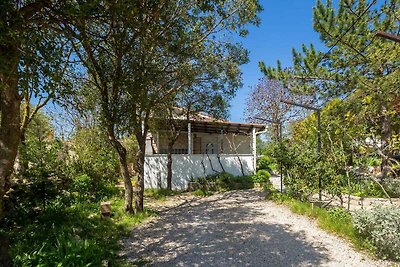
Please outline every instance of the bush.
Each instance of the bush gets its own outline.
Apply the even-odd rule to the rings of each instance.
[[[271,171],[271,165],[273,162],[271,158],[267,156],[263,155],[261,157],[257,159],[257,170],[266,170]]]
[[[355,212],[353,217],[354,219],[354,224],[359,233],[369,240],[375,247],[379,255],[385,258],[389,258],[397,260],[400,260],[400,208],[393,206],[380,206],[375,206],[369,211],[362,209]]]
[[[399,198],[400,196],[400,180],[398,179],[390,179],[392,180],[388,180],[384,185],[385,189],[391,198],[392,197]]]
[[[118,194],[120,189],[116,187],[113,183],[108,182],[104,180],[97,181],[90,176],[86,174],[81,174],[74,178],[72,183],[73,197],[75,202],[86,201],[90,201],[94,202],[105,199]]]
[[[202,177],[193,179],[192,181],[204,185],[204,189],[215,191],[224,191],[240,189],[247,189],[253,187],[253,181],[251,176],[234,176],[231,174],[224,172],[213,175],[210,175],[206,177]],[[215,184],[211,187],[210,184]]]
[[[252,176],[251,177],[253,182],[256,183],[269,183],[270,181],[270,176],[271,176],[269,172],[265,170],[258,170],[256,174]]]
[[[339,207],[333,207],[328,210],[329,217],[334,221],[347,221],[345,222],[351,221],[351,214],[346,209]]]
[[[362,180],[361,181],[357,181],[357,182],[352,184],[352,194],[359,197],[386,197],[386,196],[381,188],[376,182],[369,180]],[[348,193],[348,189],[347,188],[343,190],[344,192]]]

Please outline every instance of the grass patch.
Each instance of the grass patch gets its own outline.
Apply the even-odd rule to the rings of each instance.
[[[101,266],[106,264],[116,266],[123,264],[117,257],[117,253],[120,248],[118,241],[121,237],[130,233],[133,226],[141,223],[151,217],[156,215],[156,212],[148,209],[141,213],[129,215],[124,212],[123,204],[123,200],[119,199],[112,199],[112,216],[109,218],[101,218],[99,211],[99,203],[91,203],[83,202],[66,207],[49,207],[33,221],[20,222],[19,225],[15,225],[6,232],[11,243],[11,251],[14,263],[14,266]]]
[[[343,238],[351,242],[358,250],[365,250],[371,253],[375,253],[376,251],[374,247],[362,236],[358,232],[353,223],[351,215],[346,209],[340,208],[332,208],[326,209],[318,207],[307,202],[304,202],[294,199],[287,195],[275,192],[266,197],[274,202],[288,206],[291,211],[297,214],[304,215],[315,220],[320,228]]]
[[[145,196],[151,198],[153,198],[157,200],[165,200],[167,197],[181,194],[183,192],[179,191],[175,191],[166,189],[145,189]]]
[[[201,189],[197,189],[191,193],[193,194],[193,195],[201,197],[205,197],[210,196],[214,194],[214,192],[212,191]]]

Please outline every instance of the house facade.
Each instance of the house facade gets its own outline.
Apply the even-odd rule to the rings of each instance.
[[[172,186],[174,190],[183,190],[187,188],[189,182],[194,178],[203,177],[221,172],[227,172],[237,176],[242,175],[249,175],[254,173],[256,168],[256,135],[261,132],[265,131],[266,125],[238,123],[220,120],[216,120],[209,116],[200,113],[187,119],[183,119],[178,117],[175,121],[179,128],[179,133],[173,146],[172,153]],[[169,140],[168,135],[168,125],[165,125],[165,129],[162,128],[155,133],[150,133],[147,137],[146,144],[145,167],[145,188],[167,188],[167,164],[168,144]]]

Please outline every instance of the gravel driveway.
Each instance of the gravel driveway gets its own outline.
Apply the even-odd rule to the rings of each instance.
[[[160,217],[153,221],[134,229],[131,236],[127,239],[122,241],[124,247],[121,256],[139,265],[164,266],[359,266],[384,266],[386,262],[377,262],[360,253],[353,250],[346,242],[319,229],[313,222],[302,216],[295,215],[285,207],[277,205],[270,201],[265,201],[263,193],[253,190],[243,190],[223,193],[200,199],[191,197],[176,207],[160,211]]]

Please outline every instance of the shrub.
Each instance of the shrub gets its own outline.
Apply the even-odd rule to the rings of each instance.
[[[388,180],[384,185],[385,189],[391,198],[392,197],[400,197],[400,180],[398,179],[390,179],[392,180]]]
[[[400,208],[393,206],[382,206],[376,205],[369,211],[361,209],[355,212],[353,217],[355,226],[359,233],[369,240],[375,247],[379,255],[385,258],[390,258],[400,260]]]
[[[336,221],[350,221],[351,219],[351,215],[346,209],[339,207],[333,207],[328,210],[329,217],[333,220]]]
[[[251,176],[254,183],[269,183],[270,181],[270,176],[271,176],[269,172],[265,170],[258,170],[256,174],[252,176]]]
[[[76,191],[78,201],[82,201],[88,198],[90,194],[92,186],[92,180],[88,175],[84,174],[83,174],[76,177],[73,182],[73,188],[75,193]]]
[[[206,177],[201,177],[193,179],[192,181],[204,185],[204,189],[215,191],[223,191],[239,189],[247,189],[253,187],[253,180],[251,176],[234,176],[228,173],[223,172],[214,175],[210,175]],[[211,186],[210,185],[211,183],[215,183]]]
[[[257,159],[257,170],[266,170],[270,171],[271,169],[270,165],[273,163],[272,159],[270,157],[263,155],[261,157]]]

